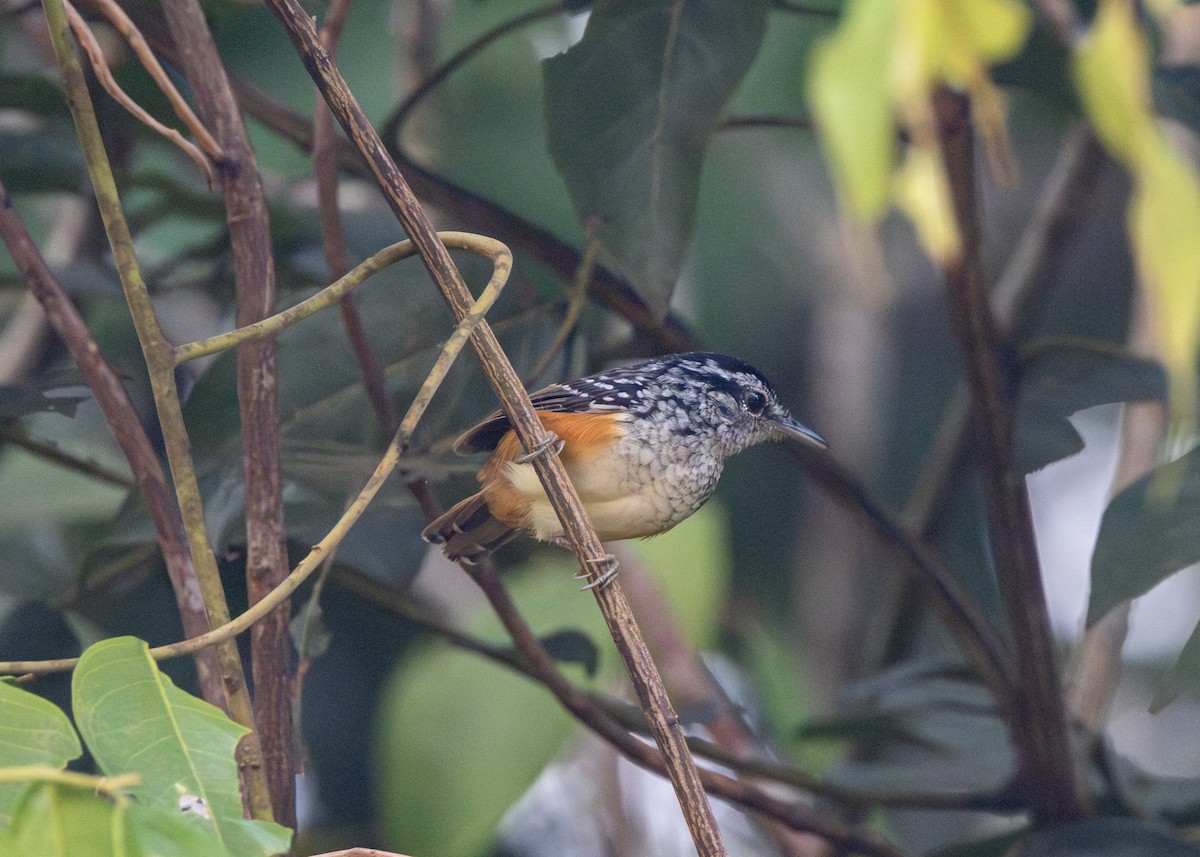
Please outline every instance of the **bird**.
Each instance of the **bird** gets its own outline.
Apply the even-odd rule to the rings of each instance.
[[[531,394],[531,401],[548,438],[537,448],[525,453],[505,413],[496,411],[461,435],[452,448],[460,454],[492,453],[477,475],[481,490],[455,504],[423,529],[422,538],[440,547],[447,559],[474,564],[525,531],[540,540],[567,546],[564,531],[531,463],[536,455],[555,447],[601,542],[648,537],[664,533],[697,511],[713,495],[727,458],[760,442],[789,439],[824,449],[827,443],[814,431],[792,418],[765,375],[744,361],[720,353],[692,352],[670,355],[552,385]],[[616,560],[609,555],[610,567],[584,589],[606,584],[616,572]]]

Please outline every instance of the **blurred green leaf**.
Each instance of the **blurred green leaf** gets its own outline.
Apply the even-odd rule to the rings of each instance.
[[[17,808],[12,825],[12,852],[0,851],[0,857],[125,857],[130,854],[129,843],[123,822],[126,810],[115,806],[92,792],[50,783],[39,783],[30,790]]]
[[[78,189],[86,176],[82,158],[73,138],[63,134],[49,133],[44,129],[32,133],[18,132],[0,129],[0,177],[9,193],[57,191],[73,191]]]
[[[723,108],[754,59],[763,38],[770,2],[757,0],[601,0],[591,13],[583,39],[564,53],[543,62],[548,146],[585,229],[595,224],[595,235],[614,266],[632,281],[645,302],[660,315],[666,312],[692,231],[701,168],[708,141]]]
[[[1032,357],[1023,363],[1014,434],[1014,465],[1020,473],[1027,474],[1080,451],[1084,443],[1067,418],[1080,410],[1111,402],[1165,400],[1167,392],[1165,371],[1157,362],[1138,358],[1099,343],[1082,345],[1050,343],[1032,350]]]
[[[52,79],[46,76],[6,71],[0,71],[0,108],[21,110],[43,116],[59,115],[68,116],[67,105],[61,89]]]
[[[1151,713],[1157,713],[1169,705],[1184,688],[1195,688],[1200,677],[1200,624],[1197,624],[1188,638],[1175,662],[1165,677],[1162,685],[1151,702],[1150,709]]]
[[[436,854],[440,857],[473,857],[486,850],[502,813],[527,789],[558,750],[573,724],[545,689],[516,674],[461,651],[442,647],[425,649],[406,659],[390,680],[379,710],[379,799],[383,806],[403,806],[405,811],[384,813],[381,819],[389,846],[413,854]],[[452,738],[453,753],[440,741],[430,739],[430,730]]]
[[[243,821],[235,751],[238,740],[248,731],[213,706],[176,688],[150,657],[146,643],[128,636],[101,641],[84,652],[73,676],[73,704],[78,728],[101,770],[108,775],[136,772],[143,782],[130,791],[150,806],[177,813],[185,802],[203,801],[204,815],[198,814],[230,853],[242,857],[273,854],[287,850],[291,832],[277,825]]]
[[[68,417],[74,417],[78,404],[90,398],[90,394],[76,395],[61,395],[49,396],[42,390],[28,385],[0,384],[0,420],[11,419],[38,412],[55,413]]]
[[[1098,818],[1033,833],[1025,840],[1021,853],[1022,857],[1200,857],[1200,848],[1181,839],[1161,827],[1142,820],[1125,818]]]
[[[1086,623],[1094,624],[1122,601],[1138,597],[1175,572],[1200,560],[1200,527],[1195,526],[1200,517],[1200,453],[1199,449],[1156,469],[1124,490],[1111,501],[1103,515],[1091,564],[1091,589]]]
[[[1089,119],[1101,140],[1132,174],[1134,188],[1129,207],[1128,227],[1140,274],[1146,283],[1164,362],[1172,379],[1173,403],[1178,414],[1192,414],[1195,403],[1195,364],[1200,333],[1200,244],[1193,239],[1200,233],[1200,179],[1163,134],[1152,111],[1147,39],[1132,8],[1119,0],[1102,0],[1090,30],[1074,51],[1074,79]]]
[[[889,178],[894,168],[896,146],[894,121],[886,83],[889,60],[888,46],[895,29],[898,6],[892,2],[852,2],[837,31],[814,49],[808,83],[809,95],[825,151],[831,162],[833,175],[848,208],[860,218],[871,219],[882,213],[889,195]]]
[[[849,686],[844,707],[848,712],[892,721],[903,739],[880,744],[868,758],[846,760],[829,771],[829,779],[841,785],[902,794],[909,791],[969,792],[986,793],[999,790],[1011,774],[1014,762],[1006,726],[997,715],[990,693],[975,682],[962,680],[945,661],[912,662]]]
[[[585,634],[579,630],[566,629],[545,635],[541,638],[543,646],[559,662],[582,666],[588,677],[594,677],[599,666],[599,652],[594,642]]]
[[[44,765],[60,769],[83,752],[77,734],[63,711],[51,703],[29,692],[5,682],[0,682],[0,768],[34,765]],[[0,827],[9,824],[19,797],[25,787],[24,783],[0,782]]]

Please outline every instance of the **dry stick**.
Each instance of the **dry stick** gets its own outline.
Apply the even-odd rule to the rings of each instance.
[[[11,203],[4,186],[0,182],[0,235],[9,253],[81,371],[131,469],[155,531],[171,581],[186,636],[196,636],[210,629],[178,506],[157,455],[143,429],[137,413],[116,371],[106,362],[69,295],[53,275]],[[196,658],[201,685],[209,701],[220,702],[223,696],[214,657],[208,654]],[[63,70],[69,80],[72,73]]]
[[[213,179],[212,167],[200,148],[185,138],[175,129],[166,127],[152,116],[121,89],[109,69],[104,53],[91,30],[82,17],[68,1],[64,0],[64,6],[70,23],[78,41],[83,48],[98,80],[109,95],[137,119],[181,149],[200,169],[210,186]]]
[[[63,73],[69,103],[102,218],[146,363],[185,531],[204,606],[211,626],[227,624],[229,615],[219,572],[207,535],[198,483],[190,457],[190,446],[174,376],[173,349],[160,330],[133,248],[132,240],[79,62],[71,47],[67,19],[61,0],[42,0],[58,63]],[[253,731],[253,714],[240,657],[234,640],[226,640],[215,648],[217,668],[225,693],[224,702],[231,717]],[[253,732],[238,744],[238,764],[249,806],[257,819],[269,815],[269,802],[257,738]]]
[[[1012,429],[1015,386],[988,298],[986,280],[980,255],[982,239],[976,200],[971,127],[967,99],[942,88],[935,96],[940,132],[957,225],[963,240],[962,259],[946,265],[947,296],[957,334],[967,363],[991,539],[1001,591],[1022,672],[1021,682],[1014,688],[1012,730],[1022,779],[1034,817],[1042,821],[1075,819],[1086,815],[1087,798],[1070,746],[1065,713],[1024,477],[1012,469]]]
[[[401,224],[418,247],[424,261],[455,316],[460,319],[469,308],[469,297],[460,275],[417,201],[337,70],[321,46],[312,21],[296,0],[268,0],[268,4],[283,24],[302,59],[347,134],[366,160]],[[699,853],[706,856],[726,854],[693,759],[687,751],[684,734],[618,583],[592,590],[626,665],[667,764],[667,769]],[[583,568],[592,580],[605,566],[606,553],[557,455],[537,455],[532,462]],[[471,338],[485,372],[526,451],[538,449],[547,437],[520,381],[488,325],[481,323]]]
[[[511,255],[505,246],[489,238],[461,233],[441,233],[447,243],[489,257],[493,263],[494,273],[485,289],[445,342],[434,366],[414,398],[396,434],[367,483],[330,531],[272,592],[235,619],[204,634],[173,644],[151,648],[149,654],[158,661],[189,654],[229,641],[252,626],[290,596],[338,545],[361,515],[395,467],[412,434],[453,362],[485,315],[498,298],[511,270]],[[369,267],[364,263],[340,281],[304,303],[306,315],[298,315],[289,310],[255,325],[199,343],[204,347],[187,350],[193,358],[239,344],[274,335],[282,328],[337,302],[352,277]],[[0,662],[0,675],[48,674],[72,669],[79,662],[77,657],[56,660]],[[404,251],[397,259],[412,255],[415,249],[411,242],[405,241],[381,253]],[[323,304],[314,299],[325,297]]]
[[[169,0],[161,5],[168,29],[180,53],[181,64],[206,124],[224,153],[216,165],[219,188],[224,199],[234,267],[238,327],[244,327],[272,314],[276,296],[274,262],[268,212],[255,154],[199,0]],[[276,346],[272,339],[242,345],[237,352],[237,388],[241,427],[246,536],[246,578],[249,603],[257,603],[288,575],[279,447]],[[295,827],[295,756],[292,724],[293,668],[289,631],[290,604],[286,602],[251,630],[251,663],[254,686],[253,706],[271,798],[269,805],[250,805],[253,818],[266,818],[272,813],[284,826]]]
[[[195,137],[200,148],[208,158],[214,161],[220,160],[223,154],[220,147],[172,82],[166,71],[162,68],[143,35],[126,13],[114,0],[85,0],[90,6],[104,15],[116,31],[121,35],[137,57],[140,63],[167,99],[176,115]]]

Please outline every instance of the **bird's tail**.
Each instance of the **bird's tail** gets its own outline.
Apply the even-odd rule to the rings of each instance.
[[[478,493],[459,502],[427,526],[422,532],[422,537],[431,544],[440,545],[445,556],[452,561],[477,562],[518,535],[521,531],[511,527],[494,517],[482,493]]]

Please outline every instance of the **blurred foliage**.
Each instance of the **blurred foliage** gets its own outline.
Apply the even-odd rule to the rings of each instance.
[[[961,372],[935,259],[958,252],[929,98],[944,83],[974,97],[988,274],[1000,280],[1046,186],[1063,132],[1085,117],[1118,163],[1101,163],[1064,234],[1050,236],[1048,279],[1005,356],[1016,393],[1014,472],[1051,468],[1091,442],[1074,415],[1105,403],[1173,399],[1180,414],[1192,403],[1200,216],[1193,165],[1168,144],[1154,110],[1200,131],[1197,64],[1161,65],[1153,36],[1172,23],[1113,0],[1087,5],[1090,34],[1073,56],[1016,0],[851,0],[847,3],[606,0],[540,16],[472,55],[419,103],[389,145],[452,184],[456,202],[499,206],[516,256],[515,275],[490,320],[519,372],[535,386],[651,350],[603,300],[592,301],[561,352],[533,379],[564,317],[569,288],[550,264],[591,238],[650,318],[670,313],[700,346],[742,356],[770,376],[791,410],[830,439],[835,456],[906,513]],[[894,557],[830,507],[781,448],[759,448],[731,462],[715,501],[668,535],[628,546],[627,565],[643,565],[667,604],[653,622],[699,652],[751,737],[748,752],[824,780],[830,817],[860,818],[911,852],[992,855],[1023,841],[1027,854],[1192,853],[1168,825],[1196,823],[1199,768],[1176,780],[1108,752],[1109,764],[1088,765],[1101,819],[1034,832],[1024,824],[1005,715],[970,674]],[[393,477],[338,551],[316,605],[312,585],[295,596],[306,677],[297,717],[307,756],[301,851],[378,844],[430,857],[508,853],[504,830],[536,818],[548,853],[601,853],[571,822],[585,793],[569,763],[587,756],[576,725],[540,687],[493,661],[454,647],[372,587],[507,651],[508,642],[454,569],[431,561],[418,534],[424,519],[405,482],[426,477],[446,502],[471,491],[476,464],[448,453],[454,436],[496,405],[472,355],[463,355]],[[166,643],[182,633],[148,519],[112,436],[58,340],[39,339],[29,372],[0,385],[0,659],[62,657],[121,634]],[[59,235],[63,199],[88,197],[85,171],[34,8],[0,6],[0,180],[125,383],[155,448],[162,446],[141,354],[97,219]],[[223,204],[189,162],[94,90],[111,159],[164,329],[179,343],[232,327],[233,271]],[[279,398],[285,509],[293,561],[326,532],[373,469],[390,431],[377,425],[341,320],[327,311],[279,336]],[[160,737],[186,758],[194,739],[166,736],[160,720],[217,717],[189,696],[195,671],[183,660],[156,668],[126,639],[89,649],[89,663],[118,647],[130,660],[114,678],[77,670],[74,700],[63,675],[0,689],[1,767],[39,763],[58,769],[79,755],[77,728],[93,753],[71,764],[114,774],[139,768],[127,752]],[[1196,452],[1163,464],[1111,500],[1093,546],[1089,624],[1198,559]],[[235,613],[244,607],[244,493],[232,354],[178,370],[210,535]],[[0,855],[33,853],[47,828],[140,831],[127,853],[153,853],[163,840],[209,848],[214,834],[178,814],[171,768],[129,806],[59,782],[0,791]],[[590,599],[577,593],[563,552],[518,541],[498,557],[523,613],[574,682],[596,693],[620,692],[619,662]],[[450,328],[450,317],[416,259],[376,274],[354,297],[394,409],[404,410]],[[265,119],[250,124],[269,199],[281,308],[302,301],[328,282],[309,158]],[[337,61],[370,118],[384,123],[414,78],[423,3],[356,0]],[[314,87],[272,15],[259,3],[207,0],[205,10],[230,72],[307,117]],[[977,472],[969,455],[949,463],[948,486],[922,533],[967,593],[1005,634]],[[432,11],[434,63],[541,4],[533,0],[461,0]],[[342,185],[343,227],[351,265],[403,236],[372,187],[349,177]],[[592,814],[616,818],[604,835],[635,853],[676,854],[629,818],[655,800],[628,783]],[[1150,287],[1170,369],[1123,349],[1136,270]],[[266,853],[280,841],[235,824],[226,752],[235,735],[225,722],[195,742],[222,746],[217,804],[243,844],[231,853]],[[1159,687],[1194,706],[1200,655],[1199,630]],[[117,78],[142,105],[165,118],[165,102],[141,68],[118,53]],[[15,325],[24,287],[8,254],[0,254],[0,320]],[[109,692],[147,722],[137,727],[84,706]],[[72,833],[69,854],[120,853],[108,841]],[[712,705],[689,698],[680,713],[691,727],[712,726]],[[126,4],[148,33],[162,33],[157,3]],[[564,805],[528,807],[522,799],[547,780]],[[517,215],[571,246],[522,239]],[[446,197],[427,200],[438,226],[477,229],[451,220]],[[488,278],[486,263],[457,258],[474,289]],[[987,155],[1020,168],[1015,184],[983,165]],[[1193,741],[1194,732],[1165,737],[1180,756]],[[1130,819],[1138,809],[1160,816],[1161,827]],[[778,853],[760,830],[753,853]],[[838,208],[877,222],[870,234]]]

